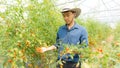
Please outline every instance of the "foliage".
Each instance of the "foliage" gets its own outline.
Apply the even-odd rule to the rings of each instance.
[[[41,59],[45,60],[42,62],[48,61],[48,59],[51,59],[46,57],[45,59],[42,58],[46,56],[46,54],[41,55],[41,54],[36,53],[35,48],[38,47],[43,46],[47,46],[55,43],[55,38],[58,27],[61,24],[62,20],[61,18],[60,20],[60,13],[58,13],[58,12],[51,1],[45,0],[44,1],[39,3],[37,0],[32,1],[24,0],[26,1],[19,0],[15,0],[16,4],[14,5],[10,5],[6,6],[7,8],[6,12],[2,13],[0,13],[1,18],[6,22],[2,23],[1,24],[0,30],[1,28],[0,35],[1,37],[0,42],[2,46],[0,48],[1,48],[3,52],[2,51],[3,55],[7,58],[6,59],[3,66],[8,67],[16,68],[20,66],[20,67],[24,67],[28,62],[28,66],[33,67],[35,67],[35,65],[40,63],[40,65],[42,61]],[[48,57],[52,55],[48,53]],[[27,2],[27,5],[23,3],[26,2]],[[46,64],[50,64],[48,63],[47,63],[43,65],[45,66]],[[51,63],[53,62],[52,60]],[[5,1],[4,2],[5,4]],[[5,25],[2,25],[3,24]]]

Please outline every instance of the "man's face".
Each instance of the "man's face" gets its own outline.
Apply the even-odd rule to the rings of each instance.
[[[64,19],[67,25],[68,24],[69,25],[74,19],[75,15],[76,14],[70,11],[66,11],[68,12],[63,12],[62,14]]]

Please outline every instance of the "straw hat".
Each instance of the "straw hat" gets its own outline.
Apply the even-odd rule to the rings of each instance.
[[[79,8],[63,8],[61,12],[62,13],[69,11],[72,11],[76,13],[75,19],[76,18],[80,15],[81,11],[81,9]]]

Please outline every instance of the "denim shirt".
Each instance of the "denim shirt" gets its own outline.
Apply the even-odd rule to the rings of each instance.
[[[61,57],[60,56],[60,51],[64,50],[63,49],[62,45],[58,44],[61,42],[62,44],[73,45],[81,44],[84,40],[87,46],[88,44],[88,37],[87,32],[85,28],[76,23],[75,23],[73,27],[70,29],[67,28],[67,25],[64,25],[60,27],[57,33],[56,44],[55,46],[58,48],[58,59],[62,58],[62,60],[76,62],[80,61],[79,60],[79,55],[77,54],[75,54],[72,60],[71,58],[66,60],[66,56],[69,56],[71,54],[67,54]]]

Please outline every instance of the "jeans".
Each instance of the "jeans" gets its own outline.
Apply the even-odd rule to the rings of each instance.
[[[78,63],[74,62],[65,62],[67,63],[63,63],[63,65],[57,65],[57,68],[81,68],[81,62],[76,62]]]

